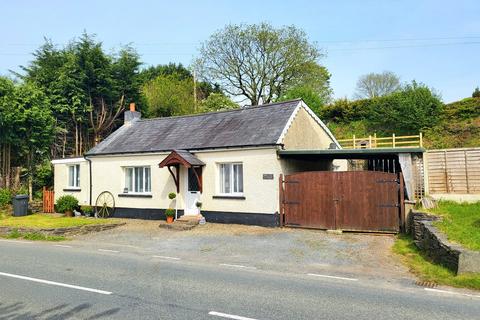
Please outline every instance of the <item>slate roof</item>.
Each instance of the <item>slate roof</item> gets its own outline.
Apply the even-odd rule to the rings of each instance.
[[[86,153],[87,155],[159,152],[175,150],[192,150],[269,145],[275,145],[294,110],[299,105],[300,99],[283,102],[219,112],[183,116],[149,119],[141,119],[122,126],[103,141]]]

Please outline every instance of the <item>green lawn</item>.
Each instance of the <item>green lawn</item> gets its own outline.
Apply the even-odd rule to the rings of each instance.
[[[480,251],[480,202],[466,204],[468,203],[458,203],[447,201],[440,201],[438,207],[429,211],[429,212],[442,216],[442,221],[436,222],[435,225],[444,233],[445,233],[450,241],[460,244],[469,249]]]
[[[448,269],[442,266],[432,263],[426,255],[418,249],[411,238],[406,235],[399,235],[398,238],[393,247],[393,252],[400,255],[405,264],[409,267],[410,271],[417,275],[422,280],[436,283],[442,285],[446,285],[456,287],[460,287],[480,290],[480,274],[468,274],[456,275]]]
[[[80,217],[61,217],[49,214],[34,214],[26,216],[18,217],[8,216],[4,214],[0,214],[0,226],[32,228],[59,228],[99,224],[118,222],[118,220],[114,219],[99,219]]]

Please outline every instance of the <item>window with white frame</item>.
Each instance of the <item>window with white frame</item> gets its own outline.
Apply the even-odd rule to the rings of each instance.
[[[124,167],[125,175],[125,189],[130,193],[151,193],[151,171],[149,166],[137,166],[133,167]]]
[[[243,195],[243,163],[220,163],[219,166],[220,188],[220,193],[227,195]]]
[[[68,168],[68,187],[73,188],[80,188],[80,166],[79,164],[75,164],[73,165],[69,165]]]

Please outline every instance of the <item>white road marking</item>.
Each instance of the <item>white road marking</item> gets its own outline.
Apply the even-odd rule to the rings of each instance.
[[[59,247],[68,248],[72,248],[72,246],[66,245],[61,245],[57,244],[53,246]]]
[[[480,298],[480,295],[475,295],[463,293],[451,291],[438,289],[426,288],[424,288],[424,290],[432,292],[443,293],[451,294],[456,295],[460,295],[470,297]]]
[[[14,243],[28,244],[32,244],[34,242],[30,241],[14,240],[0,239],[0,241]]]
[[[101,290],[90,288],[73,285],[62,283],[46,280],[35,278],[24,276],[7,273],[0,272],[0,276],[2,276],[20,279],[34,282],[46,284],[63,287],[80,290],[96,293],[107,295],[113,294],[112,293],[112,292]]]
[[[341,277],[335,276],[325,275],[310,273],[308,273],[308,275],[313,276],[327,278],[343,280],[352,281],[358,281],[358,279],[354,278]]]
[[[115,250],[103,249],[98,249],[98,251],[104,252],[119,253],[120,251]]]
[[[225,318],[239,320],[255,320],[257,319],[251,318],[246,317],[235,315],[234,315],[223,313],[218,312],[214,311],[211,311],[207,314],[211,315]]]
[[[154,255],[151,257],[158,258],[172,260],[180,260],[180,258],[176,257],[164,256]]]
[[[256,269],[256,267],[250,266],[238,265],[234,264],[230,264],[220,263],[222,264],[218,264],[222,266],[232,267],[248,269]]]

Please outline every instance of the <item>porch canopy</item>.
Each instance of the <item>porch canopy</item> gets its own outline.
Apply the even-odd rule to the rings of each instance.
[[[173,150],[163,161],[159,163],[159,168],[167,167],[174,180],[178,194],[180,191],[179,178],[180,168],[180,164],[186,168],[193,168],[192,172],[193,171],[197,179],[200,192],[202,192],[202,188],[201,169],[205,164],[193,154],[185,150]],[[172,170],[172,167],[175,167],[175,174]]]

